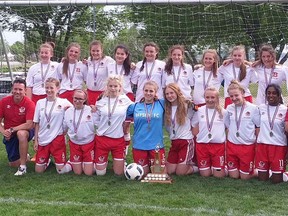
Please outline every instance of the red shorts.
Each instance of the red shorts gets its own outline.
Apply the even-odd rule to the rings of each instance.
[[[196,146],[197,161],[199,169],[200,170],[206,170],[211,168],[212,167],[215,169],[223,169],[225,166],[225,144],[223,143],[206,143],[208,144],[202,143],[197,143]]]
[[[184,164],[191,165],[194,154],[194,143],[192,139],[190,140],[182,139],[178,139],[176,140],[172,140],[171,146],[168,154],[167,161],[172,164]]]
[[[108,160],[108,156],[110,151],[111,151],[113,159],[116,160],[124,160],[125,156],[125,150],[126,146],[125,142],[124,137],[118,138],[112,138],[104,136],[96,136],[95,156],[95,163],[99,165],[101,165],[105,164]]]
[[[38,100],[48,97],[47,96],[46,94],[42,95],[38,95],[32,94],[32,101],[36,104]]]
[[[248,145],[234,144],[227,140],[227,162],[228,170],[230,171],[239,170],[241,173],[246,174],[252,174],[253,172],[254,165],[255,151],[255,144]]]
[[[88,100],[88,105],[96,105],[96,102],[98,98],[103,92],[104,91],[92,91],[88,89],[87,88]]]
[[[59,95],[60,98],[65,98],[73,104],[73,100],[74,90],[66,90],[64,93],[60,94]]]
[[[134,149],[134,147],[132,151],[133,154],[133,158],[134,162],[143,166],[144,167],[148,166],[152,166],[154,164],[155,156],[155,150],[142,150]],[[161,167],[162,165],[164,167],[166,162],[165,155],[165,149],[163,148],[159,150],[160,159],[161,163]]]
[[[277,173],[282,173],[285,171],[286,165],[286,158],[285,160],[287,150],[287,146],[281,146],[271,145],[259,143],[257,146],[256,152],[255,167],[261,171],[268,171],[270,168],[272,172]]]
[[[39,144],[38,149],[36,155],[36,164],[41,165],[43,165],[47,163],[50,156],[51,154],[54,158],[56,166],[57,165],[64,165],[62,164],[66,163],[66,148],[65,139],[64,135],[58,135],[51,143],[46,146],[40,146]]]
[[[76,144],[69,140],[70,152],[70,160],[72,164],[79,164],[83,162],[86,163],[93,163],[94,161],[94,159],[95,139],[93,141],[87,144],[81,145]]]
[[[224,108],[226,109],[228,105],[232,104],[232,102],[230,98],[228,96],[226,99],[225,97],[225,101]],[[253,97],[251,96],[248,96],[244,97],[246,101],[251,102],[249,103],[253,103]]]

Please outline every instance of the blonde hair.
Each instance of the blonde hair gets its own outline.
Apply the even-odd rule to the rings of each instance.
[[[169,83],[164,89],[165,104],[165,108],[164,121],[166,126],[171,126],[172,107],[172,106],[171,102],[168,101],[165,94],[166,89],[168,89],[168,88],[175,92],[177,96],[177,108],[175,116],[176,116],[176,120],[179,125],[184,125],[185,123],[185,118],[187,115],[187,106],[188,108],[187,102],[181,90],[178,85],[174,83]]]
[[[120,90],[118,94],[119,95],[121,94],[123,90],[122,91],[123,81],[122,76],[116,75],[110,75],[107,79],[106,81],[107,85],[106,83],[106,88],[104,92],[103,91],[103,96],[104,96],[108,97],[109,95],[108,88],[107,88],[110,82],[112,81],[116,81],[119,86],[120,86]]]
[[[276,52],[272,45],[268,44],[265,44],[261,45],[261,46],[259,50],[259,55],[258,55],[260,59],[261,64],[264,65],[263,61],[262,60],[262,55],[264,51],[269,52],[269,54],[273,56],[274,61],[273,65],[274,67],[277,63],[275,62],[276,58]]]
[[[60,81],[57,79],[53,77],[50,77],[46,79],[45,83],[54,83],[56,87],[59,87],[60,85]]]
[[[213,66],[212,64],[212,69],[213,77],[217,77],[218,67],[219,57],[216,50],[214,49],[209,49],[205,51],[204,52],[202,58],[202,63],[204,66],[204,59],[206,54],[209,53],[213,55],[214,61]]]
[[[220,105],[219,94],[219,92],[215,87],[211,86],[209,87],[207,87],[204,92],[204,96],[205,98],[206,94],[208,91],[215,92],[216,97],[216,101],[215,108],[218,113],[219,113],[219,117],[222,118],[223,118],[223,109]]]
[[[143,92],[145,88],[147,85],[153,86],[156,93],[157,93],[159,88],[157,83],[155,81],[151,80],[150,80],[146,82],[143,87]],[[145,99],[144,96],[140,101],[142,104],[145,100]],[[154,98],[154,101],[158,100],[157,94]]]
[[[232,90],[237,89],[241,91],[244,96],[245,90],[241,84],[236,80],[232,80],[230,84],[227,89],[228,95],[229,93],[229,91]]]
[[[240,66],[240,70],[239,81],[243,81],[241,80],[245,79],[247,73],[246,66],[243,61]],[[235,51],[239,51],[243,52],[244,59],[246,58],[246,54],[245,47],[242,45],[237,45],[239,46],[234,46],[232,50],[230,55],[232,59],[233,55],[233,54]]]
[[[53,56],[55,45],[53,42],[46,42],[42,44],[41,44],[39,48],[39,52],[40,52],[42,48],[46,48],[50,50],[51,55]]]

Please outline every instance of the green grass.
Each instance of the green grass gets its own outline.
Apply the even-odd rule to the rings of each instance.
[[[36,174],[32,163],[28,163],[28,173],[24,176],[18,177],[14,176],[15,168],[8,167],[5,150],[3,145],[0,151],[0,215],[79,215],[152,215],[249,215],[286,215],[286,208],[288,197],[288,184],[284,183],[274,185],[269,182],[259,182],[256,178],[248,181],[229,179],[231,178],[217,179],[212,177],[208,178],[201,177],[197,174],[183,177],[172,176],[174,182],[170,185],[162,184],[142,183],[135,181],[128,181],[123,177],[118,177],[114,176],[111,170],[111,164],[106,176],[77,176],[72,173],[61,175],[56,174],[55,166],[50,166],[44,174]],[[128,162],[132,162],[131,151],[129,153]],[[167,138],[166,139],[166,146],[169,146]]]

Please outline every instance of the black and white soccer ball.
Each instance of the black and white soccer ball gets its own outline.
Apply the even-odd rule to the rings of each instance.
[[[144,173],[144,170],[142,166],[136,163],[133,163],[129,164],[126,168],[124,172],[125,176],[128,180],[141,180],[142,177]]]

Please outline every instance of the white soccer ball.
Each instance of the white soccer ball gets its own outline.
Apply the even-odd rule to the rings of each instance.
[[[144,173],[143,167],[140,165],[136,163],[133,163],[129,164],[126,168],[124,172],[125,176],[128,180],[140,180],[142,177]]]

